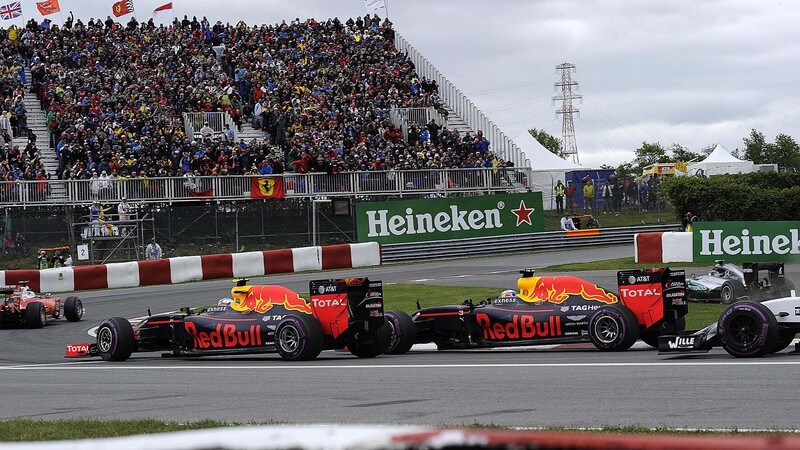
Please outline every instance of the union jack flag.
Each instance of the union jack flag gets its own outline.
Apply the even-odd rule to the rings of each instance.
[[[22,16],[22,11],[21,2],[17,1],[6,5],[0,5],[0,18],[4,20],[10,20],[14,18]]]

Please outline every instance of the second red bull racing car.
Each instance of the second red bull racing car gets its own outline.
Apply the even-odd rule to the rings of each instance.
[[[674,334],[685,328],[685,316],[688,312],[685,271],[664,269],[619,271],[617,275],[619,292],[610,291],[586,280],[572,276],[535,276],[532,269],[523,270],[518,282],[519,292],[505,291],[497,299],[487,299],[475,305],[470,299],[459,305],[422,308],[410,314],[415,326],[415,343],[435,343],[439,349],[452,349],[589,342],[599,349],[606,351],[619,351],[628,349],[640,338],[653,347],[657,347],[659,335]]]
[[[193,356],[277,352],[285,361],[313,360],[325,349],[346,349],[356,357],[374,357],[384,353],[405,353],[413,344],[413,326],[408,315],[399,311],[389,311],[384,314],[382,283],[364,278],[310,281],[311,301],[307,302],[295,292],[282,286],[249,286],[243,279],[231,290],[231,297],[196,313],[185,307],[180,312],[151,315],[133,323],[121,317],[108,318],[97,328],[97,343],[67,345],[67,357],[99,356],[108,361],[125,361],[135,352],[164,352],[161,356]]]

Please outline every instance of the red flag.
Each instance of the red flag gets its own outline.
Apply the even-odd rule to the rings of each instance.
[[[283,183],[283,177],[253,177],[251,180],[251,198],[285,198],[285,193]]]
[[[128,14],[134,11],[133,4],[132,0],[121,0],[115,3],[114,3],[112,7],[112,11],[115,17],[120,17]]]
[[[40,14],[44,16],[60,12],[60,6],[58,0],[46,0],[41,2],[36,2],[37,9],[39,10]]]
[[[167,14],[171,15],[173,12],[173,6],[172,2],[170,2],[158,7],[154,10],[152,15],[153,17],[157,17],[161,15],[167,15]]]

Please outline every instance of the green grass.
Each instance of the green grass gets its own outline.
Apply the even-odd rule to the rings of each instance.
[[[45,421],[26,419],[13,419],[0,422],[0,442],[25,442],[105,438],[148,434],[247,425],[273,425],[286,424],[286,422],[270,422],[242,424],[221,422],[209,420],[188,423],[166,422],[149,419],[121,420],[73,420]],[[638,434],[662,434],[688,436],[695,435],[754,435],[752,432],[701,430],[684,431],[665,428],[650,428],[638,426],[605,426],[594,429],[587,429],[564,427],[542,427],[531,431],[575,433]],[[475,423],[458,427],[489,429],[501,431],[512,429],[500,425]],[[754,433],[760,435],[787,435],[794,434],[781,430]]]
[[[70,440],[94,438],[102,438],[166,432],[203,429],[221,427],[229,425],[222,422],[209,420],[187,423],[165,422],[149,419],[127,420],[77,420],[43,421],[28,419],[13,419],[5,421],[0,421],[0,441],[15,441],[19,442],[30,441]]]
[[[635,269],[657,267],[665,264],[645,263],[635,263],[633,257],[625,257],[614,259],[588,262],[584,263],[571,263],[548,266],[537,269],[540,272],[559,272],[580,271],[603,270],[614,270]],[[707,262],[697,263],[679,262],[681,263],[675,263],[673,268],[696,267],[709,267],[713,265]]]
[[[660,214],[656,211],[643,211],[625,210],[608,214],[603,214],[601,210],[595,216],[602,228],[635,226],[640,225],[679,224],[680,222],[673,209],[662,210]],[[562,216],[553,211],[545,211],[545,231],[553,231],[560,230],[560,219]],[[582,209],[576,209],[574,215],[582,215],[587,213]],[[582,219],[584,225],[587,219]]]

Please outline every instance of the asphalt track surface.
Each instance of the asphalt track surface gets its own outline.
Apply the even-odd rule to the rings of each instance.
[[[86,313],[82,322],[57,321],[40,330],[0,330],[0,420],[23,417],[50,420],[78,418],[151,418],[179,421],[210,419],[241,422],[439,424],[493,424],[524,427],[557,426],[599,427],[608,425],[662,427],[765,429],[800,429],[799,389],[800,355],[786,351],[756,360],[733,359],[720,349],[699,356],[659,357],[654,350],[636,349],[620,353],[602,353],[591,349],[458,351],[414,350],[407,355],[361,360],[343,352],[324,352],[316,361],[288,364],[275,355],[173,359],[154,354],[136,354],[126,363],[63,359],[65,344],[92,341],[86,331],[108,316],[135,317],[145,315],[148,306],[156,312],[203,304],[229,295],[230,280],[81,293]],[[514,288],[519,268],[630,256],[630,246],[581,250],[326,272],[321,274],[291,274],[253,279],[253,284],[280,284],[301,292],[307,291],[309,279],[345,276],[366,276],[389,283],[417,283]],[[578,273],[599,284],[611,287],[616,283],[614,271]],[[787,276],[800,286],[800,264],[787,268]]]

